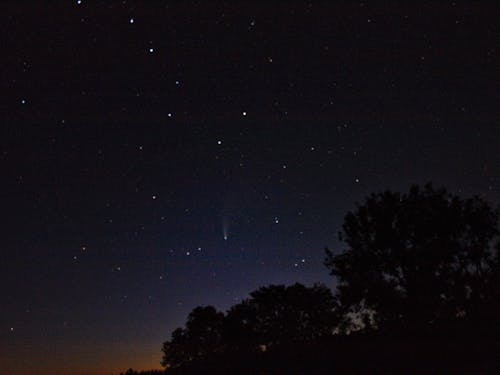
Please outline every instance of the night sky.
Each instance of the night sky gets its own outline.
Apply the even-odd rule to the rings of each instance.
[[[499,7],[494,3],[458,3],[382,8],[379,2],[345,3],[333,6],[326,2],[155,2],[137,1],[97,2],[84,1],[4,2],[0,7],[1,49],[0,154],[2,223],[0,241],[0,372],[12,374],[107,374],[126,370],[160,368],[161,345],[195,306],[212,304],[222,311],[246,297],[250,291],[269,283],[322,282],[333,288],[336,284],[322,263],[325,245],[338,252],[343,248],[336,238],[346,212],[370,193],[388,189],[406,191],[412,183],[432,182],[462,196],[478,195],[498,203],[500,182],[498,67]]]

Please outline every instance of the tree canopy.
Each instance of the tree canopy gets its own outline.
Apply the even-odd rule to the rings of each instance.
[[[196,307],[188,316],[185,328],[178,328],[172,332],[171,340],[164,343],[162,350],[164,354],[161,364],[164,366],[175,366],[182,363],[187,362],[214,352],[220,348],[222,337],[222,326],[224,318],[224,314],[218,311],[212,306]]]
[[[239,334],[238,340],[252,340],[254,344],[270,346],[283,342],[306,341],[312,341],[326,335],[331,335],[336,326],[335,300],[330,290],[323,285],[317,284],[309,288],[297,283],[287,287],[283,285],[272,285],[260,288],[250,294],[251,298],[246,300],[239,304],[232,307],[228,313],[227,320],[231,328],[228,333]]]
[[[234,350],[252,350],[263,349],[284,342],[303,342],[312,341],[324,336],[332,334],[336,326],[335,300],[329,288],[319,284],[309,287],[297,283],[291,286],[277,285],[272,285],[260,288],[250,294],[250,298],[230,308],[226,316],[211,306],[195,308],[188,316],[185,328],[178,328],[173,331],[171,340],[164,343],[162,348],[163,354],[162,365],[168,367],[175,367],[198,358],[205,357],[213,353]]]
[[[369,196],[364,203],[346,215],[340,236],[347,246],[343,252],[336,254],[327,249],[325,264],[338,281],[337,293],[346,321],[353,317],[350,313],[368,311],[372,313],[372,321],[377,326],[393,324],[415,327],[473,314],[499,298],[498,283],[498,224],[499,212],[479,197],[464,199],[428,184],[423,188],[414,185],[407,194],[403,194],[387,191]]]

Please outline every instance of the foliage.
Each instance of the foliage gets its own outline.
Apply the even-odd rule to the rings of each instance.
[[[212,307],[197,307],[189,314],[185,328],[177,328],[172,334],[171,340],[164,343],[162,365],[166,367],[176,367],[182,364],[219,352],[233,351],[240,349],[250,350],[263,349],[282,342],[303,342],[312,341],[327,335],[331,335],[336,325],[335,317],[335,300],[329,289],[321,285],[315,285],[309,288],[297,283],[288,287],[281,285],[272,285],[258,289],[250,294],[250,298],[232,307],[226,316]]]
[[[374,324],[380,326],[397,325],[415,328],[445,320],[474,314],[476,310],[498,298],[498,253],[498,245],[493,246],[499,235],[498,224],[499,213],[479,197],[465,199],[449,194],[443,189],[436,190],[429,184],[422,189],[414,185],[406,195],[388,191],[378,194],[373,194],[353,212],[347,213],[340,237],[349,247],[337,256],[327,249],[325,264],[338,280],[337,294],[347,321],[353,312],[373,312]]]
[[[297,283],[291,286],[275,285],[261,288],[251,293],[251,298],[233,307],[228,313],[227,319],[231,323],[231,327],[236,327],[240,335],[239,339],[252,339],[253,344],[270,346],[284,342],[312,341],[324,336],[331,335],[336,325],[335,300],[329,289],[322,285],[317,284],[309,288]]]
[[[224,317],[223,313],[219,312],[211,305],[206,307],[197,307],[189,314],[186,324],[186,328],[178,328],[173,331],[171,340],[164,343],[162,350],[164,354],[161,362],[162,366],[175,366],[192,360],[196,358],[205,356],[219,349],[221,345],[222,333],[222,326]]]

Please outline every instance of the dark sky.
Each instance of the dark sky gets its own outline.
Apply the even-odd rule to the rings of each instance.
[[[324,246],[341,251],[337,238],[344,214],[369,193],[389,189],[404,191],[413,183],[432,182],[464,197],[476,194],[498,203],[500,182],[498,69],[499,7],[491,3],[453,3],[383,8],[378,1],[332,5],[327,2],[151,2],[141,1],[95,2],[85,1],[5,2],[0,6],[1,50],[0,152],[2,228],[0,248],[0,368],[8,374],[108,374],[129,368],[159,368],[161,344],[196,305],[212,304],[223,311],[258,287],[269,283],[320,282],[336,286],[323,265]]]

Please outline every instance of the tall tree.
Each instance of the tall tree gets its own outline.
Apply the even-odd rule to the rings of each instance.
[[[424,187],[413,186],[408,193],[402,194],[389,191],[369,196],[364,203],[346,215],[340,237],[348,246],[343,252],[336,254],[327,249],[325,264],[338,281],[337,291],[340,303],[346,317],[352,317],[352,313],[370,311],[377,326],[392,324],[414,327],[431,324],[439,320],[475,315],[476,310],[492,304],[500,296],[495,282],[498,278],[498,225],[499,211],[477,196],[466,200],[441,189],[435,189],[429,184]]]

